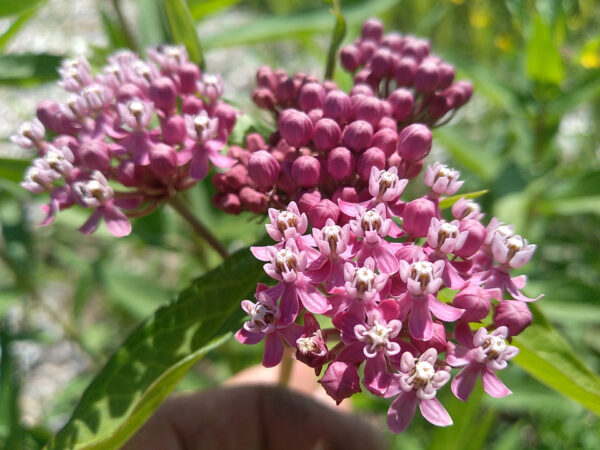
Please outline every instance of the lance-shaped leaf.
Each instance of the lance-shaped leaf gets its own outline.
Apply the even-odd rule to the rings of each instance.
[[[336,21],[331,40],[328,52],[325,75],[325,80],[333,79],[338,50],[346,34],[346,23],[340,9],[339,0],[332,0],[333,8],[331,12],[336,17]]]
[[[220,266],[197,279],[173,302],[157,310],[154,315],[129,336],[87,388],[68,423],[57,433],[47,445],[47,449],[119,449],[151,415],[166,398],[189,369],[205,354],[228,339],[239,327],[243,314],[239,302],[251,295],[258,281],[264,276],[261,265],[246,248],[235,253]]]
[[[467,193],[454,195],[452,196],[446,197],[440,200],[439,204],[439,208],[443,209],[452,207],[456,202],[462,198],[470,199],[474,199],[484,195],[489,191],[487,190],[478,190],[480,191],[475,191]]]
[[[514,361],[536,379],[558,392],[576,401],[600,416],[600,377],[585,365],[575,354],[566,340],[562,337],[545,317],[535,304],[530,304],[534,317],[534,323],[522,334],[512,340],[520,350]]]
[[[185,0],[163,0],[164,8],[169,26],[170,34],[175,43],[179,43],[184,44],[188,52],[190,59],[197,64],[204,70],[204,59],[201,45],[196,30],[194,21]]]

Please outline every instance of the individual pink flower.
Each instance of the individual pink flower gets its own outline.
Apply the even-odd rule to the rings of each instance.
[[[327,219],[326,225],[322,229],[313,228],[312,233],[313,239],[321,254],[309,265],[309,269],[314,272],[312,276],[313,280],[325,281],[326,285],[326,291],[330,292],[335,288],[344,285],[344,264],[347,259],[353,256],[355,252],[354,247],[350,242],[350,231],[348,223],[342,227],[334,223],[333,219]]]
[[[315,368],[316,375],[320,374],[322,367],[329,359],[329,354],[326,343],[326,339],[323,334],[318,322],[312,314],[307,312],[303,315],[304,325],[302,335],[295,341],[296,353],[296,359],[306,364],[310,367]]]
[[[31,148],[36,147],[42,152],[44,148],[43,140],[44,141],[46,131],[43,125],[38,118],[33,118],[31,122],[26,122],[21,125],[16,133],[10,137],[11,141],[23,148]]]
[[[533,255],[536,246],[532,244],[528,244],[527,240],[520,236],[516,235],[503,239],[500,233],[495,233],[495,234],[492,240],[492,251],[495,258],[503,268],[519,268],[527,264]]]
[[[213,74],[203,73],[197,87],[199,93],[211,103],[215,102],[219,98],[222,96],[224,89],[223,81],[219,74]]]
[[[508,395],[512,392],[496,377],[495,371],[501,370],[507,367],[507,361],[516,356],[519,350],[516,346],[507,345],[506,340],[508,333],[508,329],[502,326],[490,333],[484,328],[479,328],[474,335],[466,322],[461,322],[455,329],[455,337],[463,347],[452,345],[452,349],[448,352],[447,361],[452,367],[464,367],[455,377],[451,385],[452,391],[458,399],[466,401],[473,389],[479,376],[481,375],[484,389],[491,397],[503,397]]]
[[[376,202],[381,201],[388,203],[394,203],[398,200],[408,183],[408,180],[398,178],[398,167],[392,167],[387,170],[380,170],[376,167],[372,167],[369,182],[369,193],[374,197]]]
[[[417,359],[409,352],[402,353],[400,371],[397,375],[394,383],[386,394],[386,398],[399,394],[391,404],[388,411],[387,422],[389,429],[396,434],[405,430],[413,419],[417,404],[424,418],[434,425],[441,426],[448,426],[454,423],[446,410],[436,397],[437,391],[450,380],[450,373],[446,367],[438,367],[437,352],[434,348],[430,348]]]
[[[236,340],[243,344],[250,345],[256,344],[265,338],[265,346],[262,363],[264,367],[273,367],[280,363],[284,352],[284,341],[291,346],[295,346],[297,340],[302,334],[302,327],[294,323],[288,324],[282,324],[280,308],[277,307],[273,299],[264,291],[256,293],[258,301],[254,303],[248,300],[243,300],[241,303],[242,309],[250,316],[250,320],[246,321],[243,326],[235,335]]]
[[[459,172],[444,165],[436,161],[433,166],[427,166],[425,173],[425,184],[431,187],[431,195],[437,196],[444,195],[448,196],[453,195],[460,189],[464,182],[457,180],[460,174]]]

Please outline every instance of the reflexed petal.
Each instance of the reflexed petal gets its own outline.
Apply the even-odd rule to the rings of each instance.
[[[108,229],[110,233],[117,237],[121,237],[129,235],[131,233],[132,227],[130,222],[126,215],[121,211],[115,207],[111,205],[104,208],[104,218]]]
[[[433,337],[433,321],[426,301],[418,300],[414,300],[412,303],[412,307],[408,323],[410,336],[415,339],[428,341]]]
[[[419,400],[419,407],[423,417],[431,423],[437,426],[448,426],[454,424],[450,416],[446,410],[436,397],[428,400]]]
[[[434,297],[429,295],[428,300],[428,306],[431,311],[437,318],[447,322],[452,322],[458,319],[463,314],[464,310],[462,309],[456,308],[441,302]]]
[[[409,392],[401,392],[397,398],[392,403],[388,411],[387,419],[387,423],[390,430],[395,433],[403,432],[408,426],[412,420],[414,416],[416,408],[417,400],[415,393],[413,391]]]
[[[455,396],[464,402],[466,401],[472,392],[479,376],[481,369],[473,364],[469,364],[458,373],[453,380],[451,385],[451,389]]]
[[[243,328],[235,334],[235,339],[239,342],[243,344],[249,345],[253,345],[258,343],[264,338],[264,333],[252,333]]]
[[[313,286],[305,282],[300,283],[296,283],[298,296],[302,302],[303,306],[309,311],[315,314],[322,314],[328,311],[331,307],[326,298]]]
[[[494,372],[486,368],[485,368],[482,375],[483,387],[486,393],[493,397],[499,398],[500,397],[504,397],[512,393],[500,380],[495,374]]]
[[[283,342],[280,336],[276,333],[271,333],[266,336],[264,352],[263,359],[262,363],[264,367],[273,367],[277,365],[281,362],[283,355],[284,351],[284,347]]]

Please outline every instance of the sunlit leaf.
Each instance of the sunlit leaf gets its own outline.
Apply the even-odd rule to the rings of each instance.
[[[459,194],[444,198],[440,201],[439,206],[442,209],[449,208],[453,206],[456,202],[462,198],[471,199],[477,198],[484,195],[490,191],[486,190],[482,190],[460,194]]]
[[[188,0],[189,9],[194,20],[198,21],[209,15],[218,13],[228,9],[241,2],[241,0]]]
[[[46,0],[2,0],[0,3],[0,17],[12,16],[13,15],[21,14],[38,6]]]
[[[170,34],[175,43],[184,44],[188,52],[191,61],[196,62],[204,71],[204,59],[201,45],[196,31],[195,24],[185,0],[163,0],[165,12],[169,26]]]
[[[25,53],[21,54],[14,54],[0,55],[0,84],[29,85],[33,85],[48,81],[54,80],[58,78],[57,68],[62,58],[61,56],[49,54],[44,54]]]
[[[536,16],[533,22],[529,35],[526,50],[526,68],[528,76],[534,80],[540,82],[559,84],[564,78],[564,68],[562,58],[557,44],[554,42],[551,28],[540,16]]]
[[[334,74],[338,50],[346,34],[346,23],[344,17],[341,12],[339,2],[338,0],[332,0],[333,6],[332,12],[336,19],[335,25],[333,30],[328,52],[324,79],[332,79]]]

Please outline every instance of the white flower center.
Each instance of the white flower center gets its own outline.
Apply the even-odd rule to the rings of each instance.
[[[282,249],[277,252],[275,259],[276,272],[280,273],[292,271],[296,271],[297,265],[296,257],[292,251],[288,249]]]
[[[449,179],[449,180],[453,180],[457,178],[459,176],[459,172],[453,169],[451,169],[444,165],[441,165],[438,169],[435,178],[436,180],[440,178],[445,177]]]
[[[507,239],[513,236],[513,232],[511,228],[505,225],[501,225],[496,228],[495,232],[499,234],[500,234],[501,238],[503,239]]]
[[[214,86],[218,84],[219,80],[217,76],[212,74],[204,74],[202,79],[204,84]]]
[[[366,338],[368,343],[373,346],[379,347],[383,347],[388,344],[391,331],[387,326],[383,325],[376,321],[375,321],[371,328],[364,334]]]
[[[430,363],[426,361],[417,361],[413,369],[415,378],[414,379],[414,384],[425,385],[432,380],[435,374],[435,370],[434,366]]]
[[[359,294],[361,296],[364,292],[372,290],[375,279],[375,275],[373,271],[366,267],[363,267],[356,270],[354,275],[353,284],[356,288]]]
[[[278,229],[282,232],[289,228],[295,228],[297,224],[297,215],[291,212],[287,211],[280,211],[278,215],[277,221],[277,225]]]
[[[257,303],[256,305],[250,308],[250,315],[253,321],[260,324],[261,326],[265,326],[273,322],[274,314],[272,310],[261,303]]]
[[[142,102],[134,100],[134,101],[129,102],[128,107],[129,110],[131,114],[137,117],[141,115],[144,111],[145,110],[145,106]]]
[[[485,352],[488,356],[489,359],[494,359],[498,357],[506,348],[506,343],[504,339],[500,336],[488,335],[485,342],[482,347]]]
[[[316,339],[320,337],[316,334],[319,332],[315,332],[312,336],[298,338],[296,342],[297,348],[302,354],[315,353],[319,353],[321,352],[317,343]]]
[[[363,214],[361,221],[361,228],[365,231],[378,231],[381,226],[382,220],[381,216],[377,210],[369,210]]]

